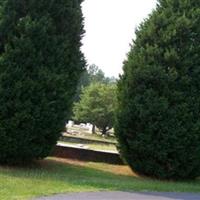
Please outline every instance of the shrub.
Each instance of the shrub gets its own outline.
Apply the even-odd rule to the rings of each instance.
[[[116,133],[119,143],[119,149],[122,155],[133,170],[144,175],[165,179],[188,179],[200,176],[200,99],[199,91],[200,87],[200,19],[200,1],[192,0],[160,0],[156,8],[146,21],[142,23],[136,32],[137,37],[133,44],[127,60],[124,65],[124,72],[118,84],[118,105],[116,121]]]
[[[64,126],[64,123],[71,105],[77,82],[85,65],[83,56],[80,50],[82,34],[83,34],[82,14],[80,5],[81,1],[62,0],[58,1],[29,0],[25,1],[17,0],[7,0],[0,4],[1,9],[0,20],[0,162],[5,163],[26,162],[30,160],[43,158],[47,156],[55,144]]]

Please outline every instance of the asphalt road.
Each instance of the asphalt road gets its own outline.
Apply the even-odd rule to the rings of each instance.
[[[36,200],[200,200],[200,194],[179,193],[142,193],[122,192],[95,192],[89,193],[91,192],[87,193],[83,193],[67,194],[59,195],[48,197],[43,197],[35,199]]]

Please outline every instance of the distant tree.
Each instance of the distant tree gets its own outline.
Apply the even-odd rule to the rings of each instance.
[[[113,76],[111,77],[105,77],[105,81],[103,81],[107,84],[115,84],[115,86],[117,82],[117,78]]]
[[[194,0],[159,0],[156,10],[151,14],[149,18],[142,23],[136,32],[136,38],[124,66],[124,74],[122,75],[118,85],[118,99],[117,118],[115,130],[119,143],[119,149],[124,158],[134,171],[147,176],[152,176],[161,179],[190,179],[200,176],[200,92],[200,1]]]
[[[115,77],[106,77],[104,73],[97,65],[93,64],[89,66],[87,70],[83,72],[79,81],[77,88],[76,94],[74,98],[74,101],[77,102],[80,100],[81,91],[86,87],[90,85],[91,84],[95,83],[112,84],[116,84],[117,80]]]
[[[105,76],[104,72],[100,69],[99,68],[99,67],[93,64],[94,65],[90,65],[88,69],[89,82],[92,83],[96,82],[103,83],[105,82]]]
[[[80,121],[85,122],[89,122],[94,125],[98,127],[101,131],[104,136],[113,126],[114,118],[115,99],[116,95],[115,96],[116,86],[114,85],[108,85],[100,83],[94,83],[89,86],[83,89],[81,96],[80,102],[76,103],[75,103],[73,111],[74,111],[74,119]]]
[[[36,0],[6,0],[0,2],[0,163],[28,162],[33,159],[40,159],[48,156],[50,152],[56,143],[64,127],[64,123],[72,104],[72,98],[81,74],[84,70],[85,61],[80,49],[81,45],[81,39],[83,35],[83,19],[81,9],[81,0],[54,0],[50,1]]]

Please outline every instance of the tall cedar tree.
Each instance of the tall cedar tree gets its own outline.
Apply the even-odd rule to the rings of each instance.
[[[116,127],[116,134],[120,143],[119,148],[122,155],[132,169],[141,174],[155,177],[163,179],[188,179],[200,176],[200,89],[200,1],[194,0],[160,0],[155,11],[140,26],[136,32],[137,37],[133,44],[127,60],[124,64],[124,75],[122,75],[118,85],[118,105]]]
[[[72,103],[72,99],[81,73],[85,67],[85,63],[84,58],[80,50],[83,33],[83,20],[81,8],[81,0],[3,0],[0,5],[0,98],[0,162],[5,163],[26,162],[35,159],[43,158],[49,155],[59,136]]]

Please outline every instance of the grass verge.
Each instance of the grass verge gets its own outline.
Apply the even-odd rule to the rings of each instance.
[[[127,166],[120,166],[97,163],[93,163],[77,162],[52,158],[51,158],[38,162],[31,166],[22,168],[10,167],[0,167],[0,200],[25,200],[33,197],[50,195],[60,193],[72,192],[117,190],[120,191],[154,191],[177,192],[200,192],[200,180],[188,182],[170,182],[160,181],[136,177]]]

